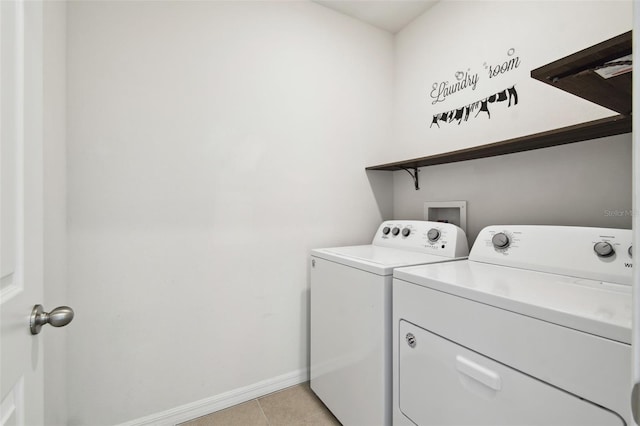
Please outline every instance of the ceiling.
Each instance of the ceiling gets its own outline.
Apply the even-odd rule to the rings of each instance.
[[[409,23],[435,4],[439,0],[312,0],[317,3],[357,19],[371,24],[377,27],[392,33],[396,33]]]

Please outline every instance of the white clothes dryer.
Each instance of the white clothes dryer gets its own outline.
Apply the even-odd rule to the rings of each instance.
[[[393,270],[398,267],[465,259],[468,254],[468,244],[464,232],[454,224],[420,221],[386,221],[380,225],[371,244],[311,250],[310,288],[310,387],[344,426],[362,426],[391,425],[391,409],[391,290]]]
[[[631,230],[546,226],[491,226],[481,231],[467,260],[448,264],[419,266],[394,270],[393,288],[393,409],[394,425],[528,425],[599,426],[632,424],[630,406],[631,373],[632,269]]]

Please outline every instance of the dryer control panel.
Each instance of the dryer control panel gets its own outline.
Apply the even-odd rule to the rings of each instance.
[[[478,236],[470,253],[469,260],[544,272],[559,274],[614,283],[631,285],[632,279],[633,255],[632,240],[632,231],[627,229],[596,228],[561,226],[506,225],[504,226],[490,226],[483,229]]]
[[[466,235],[462,229],[455,225],[448,223],[426,221],[398,220],[384,221],[378,229],[371,245],[418,251],[453,258],[468,256],[468,246]]]

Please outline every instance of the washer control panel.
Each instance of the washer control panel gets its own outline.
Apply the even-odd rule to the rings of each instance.
[[[384,221],[376,233],[372,243],[374,245],[425,252],[450,257],[468,257],[468,246],[466,235],[463,230],[453,224],[427,221],[396,221]]]
[[[505,226],[490,226],[482,230],[478,236],[470,253],[469,260],[538,271],[554,273],[621,284],[631,284],[633,263],[632,258],[632,231],[627,229],[594,228],[561,226],[525,226],[507,225]]]

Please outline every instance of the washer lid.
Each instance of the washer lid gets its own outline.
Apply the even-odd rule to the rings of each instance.
[[[367,271],[379,275],[392,275],[394,268],[448,261],[466,259],[464,258],[452,258],[419,252],[372,245],[361,245],[359,246],[352,246],[318,249],[311,251],[312,256],[319,257],[324,259]]]
[[[630,286],[533,271],[475,262],[467,261],[402,268],[394,271],[394,278],[462,297],[521,314],[624,343],[631,344],[632,305],[631,290]]]

